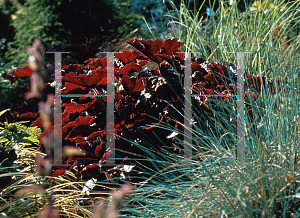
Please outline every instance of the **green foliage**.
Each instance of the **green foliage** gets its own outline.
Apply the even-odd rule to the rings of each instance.
[[[145,32],[146,38],[151,38],[151,32],[154,31],[159,31],[163,32],[165,30],[160,29],[165,27],[168,21],[168,19],[166,19],[170,12],[167,10],[171,7],[163,1],[157,0],[146,1],[140,0],[135,0],[131,2],[131,10],[138,14],[139,14],[143,16],[143,20],[137,21],[140,23],[141,27]],[[148,25],[150,32],[146,30]]]
[[[82,44],[84,43],[93,47],[97,47],[109,39],[114,35],[121,35],[118,37],[122,37],[139,26],[135,23],[140,17],[129,10],[129,1],[115,1],[111,0],[107,1],[101,1],[93,0],[88,2],[78,1],[62,1],[58,8],[60,14],[58,19],[63,25],[64,29],[68,31],[67,40],[68,43]]]
[[[299,11],[296,10],[299,8],[299,2],[296,1],[290,4],[286,4],[281,1],[275,1],[267,7],[267,3],[263,8],[259,8],[252,6],[246,6],[246,11],[242,12],[238,9],[236,1],[232,1],[232,6],[226,1],[221,1],[215,15],[209,16],[205,21],[201,13],[192,13],[183,3],[177,11],[176,19],[174,19],[174,23],[178,24],[179,31],[174,31],[173,36],[178,38],[186,43],[186,50],[189,51],[199,52],[205,59],[212,60],[227,60],[231,62],[235,61],[237,56],[232,52],[243,51],[253,52],[253,61],[247,63],[246,67],[251,67],[251,71],[255,70],[255,74],[260,69],[264,60],[273,60],[270,56],[274,52],[283,52],[282,57],[289,60],[292,58],[290,51],[299,52],[299,37],[297,37],[299,22]],[[269,62],[275,63],[271,61],[267,61],[264,65],[271,67]],[[295,42],[291,46],[288,44]],[[275,68],[279,67],[276,63]],[[279,63],[284,61],[280,59]],[[286,47],[282,48],[286,43]]]
[[[24,101],[24,92],[26,92],[27,91],[30,84],[30,80],[29,78],[25,79],[21,79],[17,80],[13,85],[10,81],[3,78],[7,75],[6,72],[11,72],[7,70],[5,70],[2,77],[1,75],[0,78],[0,96],[1,94],[0,103],[0,111],[9,108],[20,106]],[[1,118],[0,121],[2,120]]]
[[[0,74],[1,74],[3,70],[3,66],[6,64],[7,60],[5,57],[5,53],[9,47],[11,47],[12,42],[14,37],[14,30],[12,26],[10,24],[12,20],[10,15],[14,13],[17,9],[16,8],[12,3],[11,5],[11,1],[1,1],[0,4],[0,19],[1,23],[0,28]]]
[[[100,1],[96,0],[86,1],[67,1],[57,0],[53,1],[47,0],[26,0],[23,5],[19,5],[17,11],[12,16],[12,25],[15,31],[15,39],[12,47],[8,49],[6,56],[10,61],[9,66],[13,65],[20,67],[26,65],[27,61],[26,47],[32,44],[34,38],[41,38],[48,51],[57,49],[60,50],[71,44],[85,44],[96,48],[106,41],[111,40],[112,35],[120,37],[124,36],[133,30],[139,27],[139,24],[135,23],[140,17],[129,10],[129,0],[120,2],[111,0],[107,1]]]
[[[0,166],[0,174],[3,175],[3,174],[8,173],[16,172],[16,170],[11,166],[13,166],[13,162],[17,159],[17,156],[14,149],[7,149],[1,146],[0,149],[0,161],[1,159]],[[0,177],[0,189],[3,188],[12,182],[14,180],[10,177],[11,178]]]
[[[57,1],[55,1],[51,4],[46,4],[50,2],[45,1],[29,0],[25,1],[24,5],[18,5],[17,11],[12,16],[12,25],[15,31],[15,35],[13,45],[6,54],[7,58],[11,61],[9,65],[20,66],[26,65],[27,61],[27,53],[25,52],[27,47],[32,44],[34,38],[40,37],[43,38],[45,44],[51,47],[61,45],[61,43],[58,39],[59,33],[63,31],[61,23],[57,21],[58,15],[56,11],[56,7]]]
[[[41,129],[40,129],[36,127],[27,127],[24,125],[22,125],[22,123],[26,123],[26,121],[22,121],[24,122],[12,123],[10,124],[6,122],[4,122],[4,126],[1,122],[0,125],[3,125],[3,127],[0,127],[0,143],[6,146],[14,142],[19,143],[37,143],[39,142],[38,137],[39,137],[41,133]]]
[[[13,161],[17,159],[17,158],[16,154],[14,150],[10,148],[7,148],[9,143],[5,142],[7,141],[1,142],[2,138],[0,138],[0,161],[1,159],[0,166],[0,172],[1,174],[5,173],[9,173],[14,171],[14,169],[11,169],[12,164],[13,166]],[[9,184],[12,180],[11,178],[8,179],[4,178],[0,178],[0,187],[4,187]],[[6,112],[8,111],[8,109],[0,112],[0,116],[1,116]]]

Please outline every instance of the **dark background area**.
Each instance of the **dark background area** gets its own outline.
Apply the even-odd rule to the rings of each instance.
[[[106,43],[117,39],[121,39],[129,34],[136,29],[135,36],[146,38],[150,38],[151,36],[146,28],[142,15],[150,23],[155,19],[158,26],[165,26],[168,20],[167,15],[172,8],[168,1],[156,0],[127,0],[123,1],[117,0],[92,0],[86,1],[64,0],[2,0],[0,3],[0,37],[1,41],[0,48],[0,71],[13,67],[21,67],[25,65],[27,61],[26,52],[26,47],[30,45],[35,37],[40,37],[47,50],[60,50],[72,45],[84,45],[97,48]],[[209,7],[215,12],[219,4],[217,0],[214,4],[206,0],[200,13],[206,16],[206,8]],[[185,1],[191,10],[199,9],[204,1]],[[181,0],[174,0],[174,4],[179,8]],[[244,4],[240,3],[240,9],[244,10]]]
[[[23,67],[27,64],[27,55],[26,48],[31,45],[35,37],[40,38],[47,51],[72,51],[71,55],[67,57],[63,57],[63,65],[73,63],[77,63],[81,64],[90,57],[94,57],[97,51],[109,51],[109,49],[115,49],[114,44],[135,38],[143,38],[148,39],[153,37],[150,33],[143,19],[143,16],[150,26],[158,27],[157,32],[166,30],[170,19],[168,15],[174,15],[174,10],[169,3],[169,1],[157,0],[88,0],[84,1],[68,0],[0,0],[0,94],[5,97],[0,99],[0,110],[18,105],[24,100],[21,95],[30,81],[17,81],[12,87],[8,80],[3,79],[10,71]],[[212,11],[216,11],[220,3],[216,0],[214,4],[209,1],[205,1],[203,6],[200,11],[203,16],[207,18],[206,9],[210,7]],[[194,11],[199,9],[204,1],[194,1],[184,0],[189,9]],[[48,63],[53,63],[53,55],[45,55],[46,60],[45,65]],[[174,3],[178,9],[182,0],[173,0]],[[239,5],[241,10],[244,10],[244,1],[240,1]],[[247,3],[251,3],[251,0],[247,0]]]

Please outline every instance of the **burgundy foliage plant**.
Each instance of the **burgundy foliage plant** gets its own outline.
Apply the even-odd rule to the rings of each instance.
[[[182,130],[184,106],[184,67],[192,67],[192,106],[198,110],[193,114],[205,123],[211,113],[218,110],[218,104],[212,103],[212,99],[225,99],[235,97],[237,88],[237,70],[235,64],[224,62],[213,62],[207,61],[202,58],[192,58],[192,66],[184,66],[184,53],[178,48],[184,44],[176,39],[160,40],[129,40],[128,42],[135,50],[115,53],[114,80],[115,92],[114,113],[115,117],[114,136],[116,143],[115,155],[117,165],[113,167],[105,166],[108,157],[112,151],[106,145],[107,125],[112,125],[106,123],[106,109],[108,96],[113,93],[107,93],[107,58],[91,58],[80,64],[71,64],[62,67],[62,86],[61,91],[62,95],[75,94],[87,95],[80,97],[62,97],[62,139],[64,147],[78,149],[85,155],[72,154],[67,155],[62,161],[67,166],[53,167],[52,176],[58,176],[68,171],[74,172],[79,178],[88,179],[95,178],[99,180],[116,178],[128,180],[127,174],[132,170],[134,162],[127,162],[137,154],[145,154],[136,146],[132,146],[132,142],[139,142],[147,147],[147,140],[152,142],[152,148],[160,150],[163,145],[171,150],[177,149],[169,129],[157,128],[163,123],[174,129]],[[35,62],[30,62],[29,65],[8,74],[7,78],[11,78],[13,83],[20,78],[31,77],[32,83],[31,90],[28,90],[26,101],[12,112],[15,119],[23,120],[31,120],[31,126],[36,126],[45,130],[40,137],[40,142],[46,150],[53,136],[54,122],[48,115],[53,108],[54,96],[54,71],[51,81],[45,81],[42,76],[35,71],[38,67]],[[247,97],[257,98],[263,85],[267,85],[275,92],[272,81],[253,75],[246,75]],[[250,114],[252,108],[247,108]]]

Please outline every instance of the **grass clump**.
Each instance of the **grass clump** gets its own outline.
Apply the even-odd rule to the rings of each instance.
[[[257,1],[245,7],[245,11],[240,12],[236,1],[219,1],[219,7],[214,16],[209,16],[205,19],[198,13],[189,11],[183,2],[178,9],[174,7],[177,17],[171,17],[172,22],[178,25],[177,31],[173,31],[173,36],[185,42],[186,52],[201,52],[197,55],[202,56],[208,60],[236,62],[236,52],[250,52],[245,59],[245,73],[273,79],[272,86],[265,86],[257,93],[259,97],[255,100],[248,95],[245,105],[251,105],[253,115],[245,114],[245,164],[237,163],[235,150],[232,146],[224,147],[224,137],[211,133],[203,133],[203,129],[198,122],[193,128],[193,147],[195,154],[191,160],[185,159],[181,156],[170,158],[167,153],[161,155],[155,154],[150,149],[145,149],[145,153],[163,169],[156,173],[143,183],[137,184],[137,189],[133,191],[130,204],[125,212],[133,217],[300,217],[299,205],[299,169],[300,165],[299,152],[299,92],[295,88],[299,83],[299,12],[300,6],[298,1],[288,2],[281,1],[263,2]],[[219,111],[215,111],[215,121],[221,124],[223,129],[229,129],[228,134],[232,134],[236,142],[236,129],[232,128],[232,123],[224,123]],[[182,132],[177,136],[179,143],[183,143]],[[227,102],[223,107],[232,107],[233,102]],[[250,87],[245,87],[246,92]]]

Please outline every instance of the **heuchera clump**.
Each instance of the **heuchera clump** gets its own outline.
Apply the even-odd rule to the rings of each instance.
[[[109,153],[106,144],[106,114],[107,96],[111,93],[106,93],[107,77],[107,58],[91,58],[83,64],[71,64],[62,67],[62,94],[84,94],[90,96],[76,97],[62,97],[62,134],[63,146],[71,146],[79,148],[84,151],[85,156],[72,155],[65,157],[63,161],[67,166],[59,167],[53,170],[53,176],[58,176],[69,170],[86,179],[95,178],[99,180],[107,178],[111,179],[116,176],[123,176],[133,168],[124,163],[136,154],[143,154],[143,152],[122,138],[142,143],[151,138],[152,148],[160,149],[161,144],[174,150],[174,140],[170,135],[172,131],[156,127],[164,123],[175,129],[182,128],[184,105],[184,67],[192,67],[192,107],[198,109],[194,116],[198,116],[204,123],[212,112],[218,110],[218,105],[209,101],[214,98],[223,99],[235,97],[237,86],[237,78],[236,67],[233,63],[207,61],[202,58],[192,58],[192,66],[184,66],[184,53],[178,48],[184,44],[176,39],[169,39],[164,42],[158,39],[154,41],[141,39],[127,41],[135,50],[115,54],[115,64],[114,68],[115,78],[115,98],[114,107],[115,123],[114,130],[116,142],[116,156],[121,161],[116,161],[119,165],[115,167],[105,166],[106,158]],[[38,100],[34,98],[28,100],[12,111],[14,118],[32,121],[30,125],[42,128],[41,117],[37,107]],[[274,91],[273,83],[265,78],[246,74],[248,91],[244,94],[255,99],[261,89],[262,85],[268,85]],[[32,70],[26,66],[8,74],[7,78],[11,78],[13,83],[19,78],[31,77]],[[44,91],[49,94],[54,94],[54,72],[51,81],[45,84]],[[48,132],[56,128],[52,120],[51,126],[40,137],[40,144],[47,138]],[[246,109],[251,113],[251,108]]]

